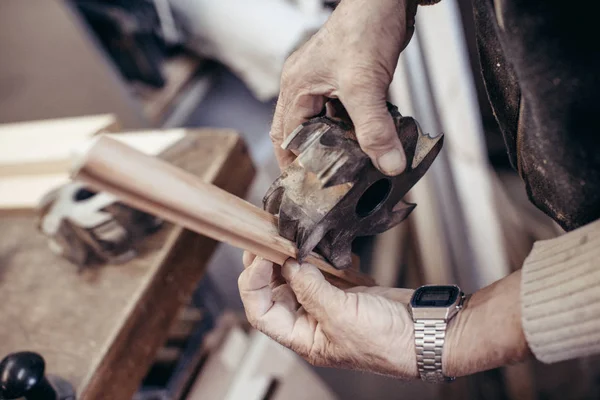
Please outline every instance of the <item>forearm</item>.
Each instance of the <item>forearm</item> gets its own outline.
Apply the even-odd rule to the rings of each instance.
[[[526,359],[531,354],[522,328],[520,291],[521,283],[521,271],[518,271],[473,294],[466,302],[464,309],[450,322],[447,333],[445,354],[443,360],[443,371],[448,376],[462,376],[498,367]]]

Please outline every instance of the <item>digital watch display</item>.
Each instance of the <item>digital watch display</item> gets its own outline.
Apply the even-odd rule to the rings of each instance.
[[[447,307],[455,302],[460,293],[460,289],[456,286],[423,286],[416,290],[411,301],[411,307]]]

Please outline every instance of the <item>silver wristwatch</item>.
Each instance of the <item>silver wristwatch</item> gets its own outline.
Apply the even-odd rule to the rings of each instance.
[[[458,286],[452,285],[447,286],[435,285],[427,285],[419,288],[414,292],[410,302],[409,309],[413,319],[418,370],[422,380],[433,383],[441,383],[454,380],[454,378],[445,376],[442,371],[442,362],[446,328],[448,323],[458,312],[462,308],[465,296]]]

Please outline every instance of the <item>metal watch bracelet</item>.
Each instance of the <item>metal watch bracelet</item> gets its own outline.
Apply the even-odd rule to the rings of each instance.
[[[444,320],[423,319],[414,321],[414,330],[417,360],[418,369],[422,380],[432,383],[441,383],[453,381],[455,378],[446,377],[442,371],[442,356],[447,324]]]

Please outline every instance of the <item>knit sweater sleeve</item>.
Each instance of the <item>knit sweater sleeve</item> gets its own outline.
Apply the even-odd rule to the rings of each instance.
[[[554,239],[537,242],[523,265],[521,293],[523,327],[527,341],[531,350],[539,361],[550,363],[600,353],[600,220]]]

